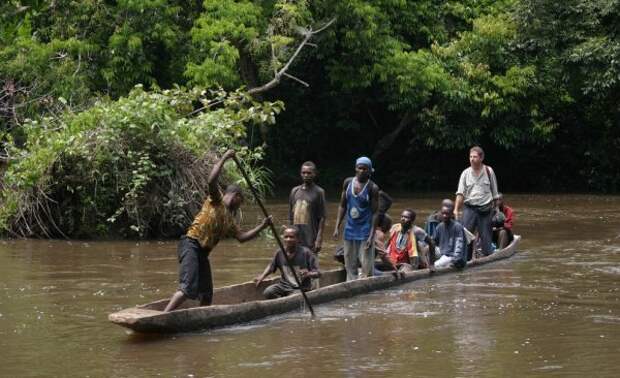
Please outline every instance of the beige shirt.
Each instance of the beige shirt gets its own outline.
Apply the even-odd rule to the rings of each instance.
[[[497,180],[494,172],[491,167],[485,166],[483,165],[479,176],[475,175],[473,168],[469,167],[463,171],[460,177],[458,187],[456,194],[459,195],[459,194],[463,195],[465,204],[473,206],[481,206],[487,204],[493,200],[498,198]],[[490,178],[487,172],[486,167],[490,174]]]

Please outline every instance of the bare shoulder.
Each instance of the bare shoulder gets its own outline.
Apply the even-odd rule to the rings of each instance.
[[[299,190],[302,186],[303,185],[300,185],[293,187],[290,192],[290,194],[291,196]]]
[[[372,185],[371,189],[373,192],[373,193],[378,195],[380,191],[380,187],[373,181],[371,181]]]
[[[343,187],[342,188],[344,192],[348,186],[352,181],[355,178],[353,177],[349,177],[345,179],[343,183]]]

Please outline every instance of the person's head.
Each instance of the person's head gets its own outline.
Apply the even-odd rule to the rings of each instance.
[[[226,187],[225,192],[223,197],[223,201],[226,207],[227,207],[231,210],[235,211],[239,208],[243,201],[243,194],[241,188],[235,184],[231,184]]]
[[[406,228],[408,228],[412,225],[416,218],[416,214],[414,210],[407,208],[402,211],[400,221],[401,219],[401,225]]]
[[[297,246],[298,238],[298,229],[296,226],[292,225],[287,225],[289,226],[284,227],[282,234],[282,238],[284,246],[287,250],[289,250],[293,249]]]
[[[307,161],[302,164],[300,171],[300,173],[302,180],[305,184],[309,184],[313,183],[316,177],[317,173],[317,169],[315,163],[311,161]]]
[[[441,203],[441,206],[449,206],[454,207],[454,202],[450,199],[443,199]]]
[[[363,156],[356,160],[355,169],[356,173],[355,175],[358,180],[363,182],[367,180],[370,176],[373,171],[372,164],[371,160],[367,157]]]
[[[484,159],[484,152],[482,148],[478,146],[475,146],[469,149],[469,158],[470,164],[471,166],[476,168],[480,167]]]
[[[499,208],[503,208],[504,203],[503,200],[503,195],[502,193],[498,193],[498,197],[496,203]]]
[[[441,209],[441,213],[442,221],[447,223],[450,222],[454,215],[453,213],[454,209],[454,205],[442,205]]]

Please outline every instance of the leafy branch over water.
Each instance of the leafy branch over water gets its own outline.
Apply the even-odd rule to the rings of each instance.
[[[281,102],[257,102],[242,91],[232,92],[176,89],[145,91],[138,85],[128,96],[115,101],[101,101],[87,111],[76,113],[69,111],[58,117],[48,117],[26,123],[23,128],[26,138],[26,146],[18,147],[8,134],[7,153],[10,162],[1,194],[0,227],[12,235],[26,237],[84,237],[111,235],[134,237],[171,236],[182,232],[200,207],[207,193],[208,170],[223,149],[233,147],[240,151],[239,155],[250,170],[261,191],[265,192],[269,186],[269,172],[254,165],[263,157],[263,148],[243,146],[240,141],[245,140],[248,125],[274,124],[276,115],[284,108]],[[220,99],[224,106],[189,116],[196,103],[210,103],[214,97]],[[243,183],[233,169],[226,169],[223,182]]]

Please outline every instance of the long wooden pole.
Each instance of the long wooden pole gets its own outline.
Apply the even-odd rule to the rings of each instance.
[[[299,279],[295,270],[294,269],[291,261],[286,253],[285,249],[277,231],[272,221],[270,224],[270,228],[286,261],[286,262],[292,273],[295,279],[297,285],[310,312],[312,317],[316,317],[312,306],[306,294],[303,290]],[[236,156],[233,156],[233,159],[248,185],[254,196],[265,217],[270,217],[260,198],[256,190],[252,184],[247,174]]]

